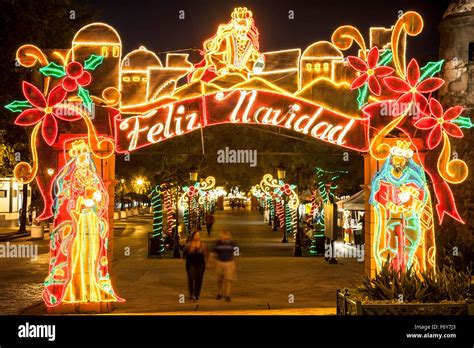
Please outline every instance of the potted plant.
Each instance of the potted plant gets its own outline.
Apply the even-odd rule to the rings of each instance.
[[[361,286],[357,289],[351,291],[347,289],[343,292],[337,289],[337,314],[342,315],[460,315],[473,314],[473,305],[471,299],[471,272],[470,267],[460,271],[450,264],[445,265],[437,269],[436,273],[432,272],[417,274],[411,268],[406,271],[394,270],[387,261],[379,272],[373,279],[367,276],[363,277]]]
[[[40,240],[44,239],[44,226],[40,225],[38,221],[35,219],[33,220],[33,224],[31,227],[31,239],[34,240]]]

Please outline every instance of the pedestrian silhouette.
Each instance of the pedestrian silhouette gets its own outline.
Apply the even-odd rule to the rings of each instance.
[[[207,249],[205,243],[201,241],[200,234],[197,230],[192,236],[190,240],[187,244],[183,253],[183,257],[186,261],[185,267],[186,269],[188,280],[188,287],[190,299],[194,302],[199,300],[206,264],[208,257]]]
[[[217,299],[220,299],[224,297],[227,302],[231,301],[230,295],[232,282],[235,280],[236,269],[234,252],[236,247],[235,242],[231,239],[231,235],[228,231],[223,231],[213,247],[213,251],[215,255],[215,266],[217,278]]]
[[[211,212],[206,213],[205,220],[208,237],[211,233],[211,232],[213,225],[215,221],[215,218],[212,212]]]

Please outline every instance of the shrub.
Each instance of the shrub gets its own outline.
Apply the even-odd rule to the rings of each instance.
[[[442,267],[446,264],[451,265],[458,271],[465,271],[473,268],[474,252],[474,239],[471,231],[458,231],[458,229],[448,229],[438,234],[436,238],[436,242],[439,247],[437,249],[437,261],[439,266]]]
[[[459,271],[452,265],[445,265],[434,274],[434,272],[428,272],[417,275],[411,267],[408,271],[395,270],[388,260],[382,267],[380,272],[374,278],[370,278],[366,274],[363,278],[361,292],[365,293],[371,300],[399,300],[401,294],[404,302],[433,302],[452,301],[456,302],[470,299],[471,270]]]

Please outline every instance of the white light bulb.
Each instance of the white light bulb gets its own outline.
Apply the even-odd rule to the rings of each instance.
[[[94,204],[94,200],[90,199],[84,199],[84,205],[88,208],[93,207],[95,203]]]
[[[399,198],[402,203],[406,203],[410,198],[410,193],[408,192],[402,192],[399,194]]]
[[[93,199],[98,202],[102,200],[102,193],[101,195],[100,191],[95,191],[93,194]]]

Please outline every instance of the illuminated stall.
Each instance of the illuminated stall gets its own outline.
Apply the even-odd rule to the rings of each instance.
[[[342,227],[343,234],[342,238],[345,243],[349,243],[359,245],[363,244],[364,227],[365,199],[364,192],[363,190],[343,200],[336,202],[338,206],[340,226]]]

